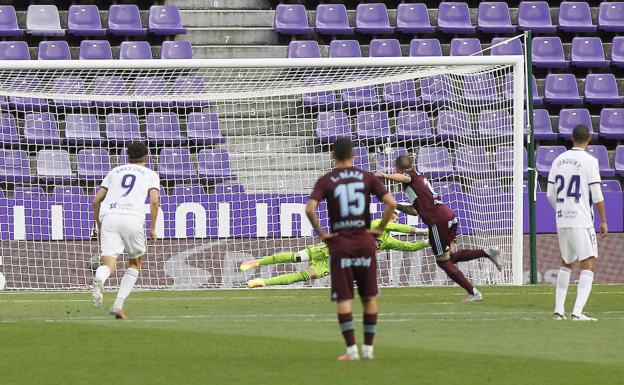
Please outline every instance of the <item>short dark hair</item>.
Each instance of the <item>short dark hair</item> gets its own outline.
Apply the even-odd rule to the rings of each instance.
[[[353,144],[350,138],[344,137],[338,137],[334,142],[332,146],[332,150],[335,159],[340,161],[344,161],[350,158],[353,154]]]
[[[397,156],[395,164],[398,169],[405,170],[411,169],[413,166],[413,162],[411,157],[403,155],[404,156]]]
[[[144,143],[138,142],[133,142],[127,147],[127,151],[128,159],[129,163],[138,163],[148,154],[148,150]]]
[[[574,127],[572,134],[572,138],[575,143],[584,143],[592,136],[588,127],[584,125],[578,125]]]

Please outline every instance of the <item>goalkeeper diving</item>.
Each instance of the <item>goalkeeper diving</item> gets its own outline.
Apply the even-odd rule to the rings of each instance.
[[[283,252],[264,257],[243,262],[240,267],[241,272],[272,264],[309,262],[308,268],[294,273],[284,274],[266,279],[260,278],[248,280],[248,287],[253,288],[275,285],[286,285],[302,281],[307,281],[324,277],[330,274],[329,265],[329,247],[324,243],[319,243],[296,252]],[[419,229],[412,226],[397,223],[398,216],[395,212],[381,235],[377,236],[378,250],[417,251],[429,246],[429,240],[411,242],[398,240],[390,235],[390,232],[397,232],[405,234],[428,235],[428,229]],[[376,229],[382,219],[376,219],[371,222],[371,229]]]

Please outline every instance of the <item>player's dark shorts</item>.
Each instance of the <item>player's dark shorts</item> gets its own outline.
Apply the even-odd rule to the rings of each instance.
[[[354,298],[354,281],[357,286],[359,296],[364,298],[377,296],[378,292],[377,279],[376,243],[372,235],[366,233],[359,237],[355,238],[340,237],[340,235],[329,242],[330,253],[331,289],[331,297],[332,301],[340,301],[349,300]]]
[[[453,216],[439,221],[429,226],[429,242],[435,256],[441,255],[448,251],[452,242],[456,239],[457,231],[457,219]]]

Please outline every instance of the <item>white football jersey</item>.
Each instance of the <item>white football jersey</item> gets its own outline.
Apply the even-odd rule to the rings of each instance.
[[[157,173],[143,166],[135,164],[127,164],[113,168],[102,181],[101,186],[108,190],[105,198],[101,206],[100,214],[100,218],[112,213],[117,214],[138,216],[144,219],[146,214],[145,209],[145,201],[150,189],[160,189],[160,180]]]
[[[593,210],[593,203],[590,189],[591,185],[596,184],[600,187],[599,161],[581,148],[574,148],[559,155],[553,162],[548,177],[549,189],[554,188],[556,195],[555,207],[557,228],[585,228],[594,227]]]

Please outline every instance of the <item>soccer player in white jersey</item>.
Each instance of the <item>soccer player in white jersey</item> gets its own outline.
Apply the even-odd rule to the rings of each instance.
[[[600,228],[601,238],[607,235],[608,229],[606,221],[603,195],[601,190],[598,160],[585,151],[592,137],[589,130],[584,124],[574,127],[572,136],[573,148],[558,156],[553,162],[548,178],[547,198],[556,212],[557,229],[562,260],[557,279],[554,320],[566,320],[564,308],[571,272],[576,260],[580,261],[581,272],[578,283],[577,298],[571,314],[572,320],[587,321],[594,321],[597,319],[582,313],[591,291],[595,268],[595,260],[598,256],[596,235],[594,225],[593,205],[596,206],[600,219]]]
[[[111,170],[103,180],[94,198],[93,205],[101,247],[102,265],[96,269],[92,299],[96,307],[101,306],[103,297],[102,290],[105,282],[115,270],[117,257],[124,251],[128,253],[129,259],[128,267],[120,283],[118,294],[110,312],[118,319],[127,319],[123,310],[123,303],[132,290],[139,274],[141,262],[147,248],[145,232],[145,200],[148,195],[150,199],[150,213],[151,217],[150,236],[153,242],[157,240],[155,226],[159,208],[159,197],[160,181],[157,173],[145,167],[148,161],[148,150],[143,143],[133,142],[127,148],[128,164],[119,166]]]

